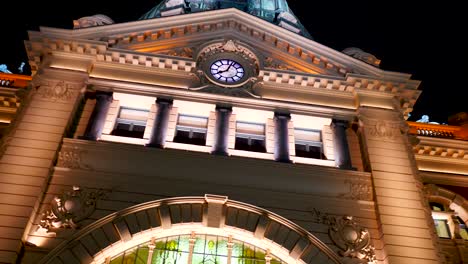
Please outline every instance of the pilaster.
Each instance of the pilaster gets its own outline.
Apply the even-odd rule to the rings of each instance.
[[[376,208],[378,212],[379,227],[381,234],[382,248],[378,248],[384,253],[378,257],[379,263],[402,264],[412,263],[417,264],[441,263],[437,248],[437,238],[434,231],[433,222],[422,188],[422,183],[420,179],[414,157],[406,133],[407,129],[404,119],[398,112],[391,110],[381,110],[366,108],[360,108],[359,113],[361,135],[366,148],[373,180],[373,187],[375,195]],[[400,153],[396,157],[394,153]]]
[[[71,121],[81,94],[82,87],[84,89],[86,74],[66,73],[54,70],[45,70],[41,76],[36,76],[33,81],[34,93],[22,112],[18,117],[16,126],[9,136],[9,140],[4,147],[5,151],[0,160],[0,203],[3,207],[8,206],[8,210],[2,210],[0,218],[2,233],[0,240],[0,263],[15,263],[23,243],[27,241],[28,235],[47,187],[49,180],[63,136]]]

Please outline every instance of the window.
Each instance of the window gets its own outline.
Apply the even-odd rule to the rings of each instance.
[[[185,115],[180,114],[178,120],[176,130],[176,134],[174,138],[174,142],[189,144],[198,145],[206,145],[206,138],[207,130],[208,118],[204,117]]]
[[[194,244],[190,244],[191,237],[187,235],[182,235],[158,239],[152,244],[147,242],[136,246],[125,251],[111,258],[109,264],[141,263],[174,264],[182,264],[193,263],[216,264],[236,263],[255,264],[266,264],[265,258],[268,254],[265,250],[238,240],[229,241],[226,237],[207,235],[197,235],[194,239]],[[270,254],[271,259],[269,263],[276,264],[286,264],[275,256]],[[154,251],[150,253],[150,245],[154,247]],[[230,255],[230,260],[227,259]]]
[[[450,230],[448,225],[447,220],[441,219],[434,219],[434,221],[437,233],[440,238],[451,238],[450,234]]]
[[[458,216],[457,215],[457,219],[459,223],[460,231],[460,235],[463,239],[468,240],[468,228],[463,220]]]
[[[295,138],[295,148],[296,156],[301,157],[319,159],[326,159],[323,153],[323,146],[321,136],[321,130],[300,129],[298,128],[294,130]]]
[[[115,127],[111,134],[117,136],[137,138],[143,138],[149,111],[145,110],[138,109],[134,109],[122,107],[117,118]]]
[[[440,212],[445,211],[444,206],[445,205],[435,202],[431,202],[429,203],[432,211],[438,211]]]
[[[263,124],[243,122],[236,122],[236,132],[235,149],[239,150],[243,150],[255,152],[266,152],[265,141],[265,125]]]

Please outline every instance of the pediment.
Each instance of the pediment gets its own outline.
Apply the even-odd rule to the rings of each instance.
[[[259,57],[259,81],[271,89],[279,90],[284,94],[297,96],[285,98],[289,100],[299,101],[303,99],[305,94],[310,95],[312,90],[329,94],[333,97],[340,96],[350,97],[358,91],[361,99],[374,98],[367,103],[375,106],[375,97],[399,96],[401,107],[406,113],[410,112],[419,94],[418,88],[420,81],[411,80],[411,75],[402,73],[386,71],[320,44],[314,41],[236,9],[219,10],[110,25],[70,30],[42,27],[39,32],[29,32],[29,40],[26,44],[32,72],[38,70],[46,56],[54,56],[51,67],[88,72],[92,78],[111,78],[148,84],[154,84],[155,76],[164,76],[164,85],[172,85],[176,87],[195,87],[200,80],[196,73],[200,72],[193,54],[198,48],[213,41],[222,41],[233,40],[251,48]]]
[[[281,70],[301,72],[307,74],[314,74],[343,77],[351,73],[368,76],[381,77],[385,76],[386,72],[382,70],[304,37],[251,15],[235,9],[219,10],[117,24],[72,30],[63,30],[47,28],[40,28],[43,36],[59,38],[105,41],[108,49],[126,50],[134,52],[149,54],[162,54],[168,56],[179,56],[190,58],[192,50],[206,42],[221,38],[239,40],[253,47],[264,57],[265,67]]]

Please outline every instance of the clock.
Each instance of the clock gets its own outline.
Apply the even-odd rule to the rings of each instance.
[[[247,48],[231,40],[224,42],[217,42],[211,43],[201,49],[197,56],[199,72],[204,74],[203,79],[207,79],[210,82],[218,86],[230,88],[245,88],[244,84],[246,84],[255,77],[257,77],[259,72],[258,61],[254,53]]]
[[[223,83],[230,84],[236,83],[243,79],[245,74],[245,70],[243,66],[235,60],[229,59],[220,59],[213,62],[210,67],[210,72],[211,76],[219,82]]]

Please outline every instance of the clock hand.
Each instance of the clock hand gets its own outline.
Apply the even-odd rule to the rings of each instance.
[[[229,71],[229,70],[231,67],[231,65],[232,67],[235,62],[233,60],[229,65],[229,66],[226,70],[220,71],[218,71],[218,75],[219,73],[223,73]]]

